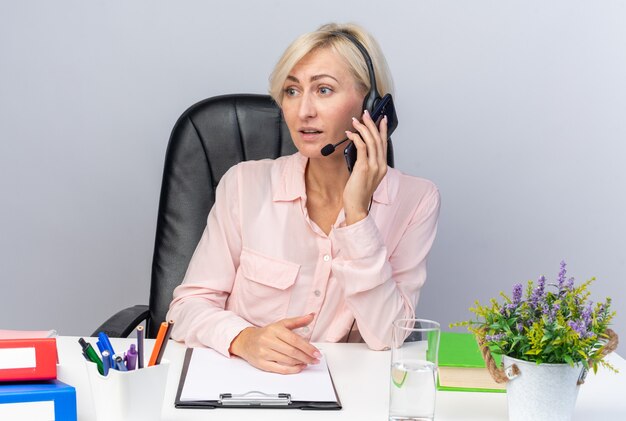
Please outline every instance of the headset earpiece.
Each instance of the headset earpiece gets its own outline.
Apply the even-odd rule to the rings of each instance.
[[[366,110],[371,114],[374,110],[375,108],[382,98],[379,95],[376,89],[373,90],[375,91],[370,90],[366,96],[363,103],[363,111]]]

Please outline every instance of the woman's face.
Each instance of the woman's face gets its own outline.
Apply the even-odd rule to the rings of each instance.
[[[345,60],[331,49],[326,48],[312,51],[300,60],[289,73],[284,85],[284,94],[281,106],[284,117],[295,145],[304,156],[311,158],[321,157],[320,150],[329,143],[334,144],[344,139],[346,130],[353,130],[352,117],[361,118],[364,95],[359,85],[351,73]]]

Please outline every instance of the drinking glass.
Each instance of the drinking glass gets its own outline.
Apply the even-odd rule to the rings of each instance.
[[[398,319],[393,324],[391,360],[389,421],[418,421],[434,419],[437,377],[437,361],[440,332],[440,324],[431,320],[419,319]]]

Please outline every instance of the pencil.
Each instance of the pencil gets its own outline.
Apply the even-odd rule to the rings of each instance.
[[[137,329],[137,354],[138,352],[137,361],[137,368],[140,369],[144,368],[144,334],[143,330],[144,330],[143,326],[138,326]]]
[[[170,336],[171,332],[174,322],[175,321],[171,320],[168,323],[167,329],[165,335],[165,337],[163,341],[156,360],[155,365],[159,365],[163,356],[166,347],[169,341]]]
[[[159,352],[163,344],[168,326],[168,322],[165,321],[161,323],[157,336],[156,340],[151,356],[149,360],[148,367],[155,365],[156,363]]]

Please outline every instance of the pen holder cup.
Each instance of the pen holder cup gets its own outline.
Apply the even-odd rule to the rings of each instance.
[[[96,363],[86,361],[88,375],[94,407],[97,415],[97,421],[135,421],[148,420],[153,421],[160,420],[168,373],[169,363],[166,359],[158,365],[124,372],[111,369],[106,377],[99,374]]]

